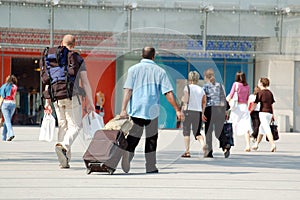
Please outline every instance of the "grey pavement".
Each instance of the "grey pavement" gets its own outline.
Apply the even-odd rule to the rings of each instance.
[[[300,198],[300,133],[280,133],[280,139],[277,143],[277,153],[270,152],[270,146],[264,139],[257,152],[244,152],[244,137],[235,137],[235,145],[231,152],[231,157],[226,160],[214,139],[214,159],[204,159],[202,154],[200,144],[192,140],[191,150],[192,158],[180,158],[184,149],[183,138],[181,130],[159,130],[158,157],[158,166],[160,173],[156,174],[145,174],[143,147],[144,147],[144,139],[141,140],[132,163],[130,173],[124,174],[119,164],[115,173],[111,175],[104,173],[93,173],[87,176],[82,157],[87,145],[80,135],[74,144],[72,150],[71,169],[60,169],[58,163],[54,149],[55,141],[49,143],[38,141],[39,127],[14,127],[16,138],[11,142],[0,142],[0,199],[137,199],[226,199],[230,200],[239,199],[254,199],[287,200]]]

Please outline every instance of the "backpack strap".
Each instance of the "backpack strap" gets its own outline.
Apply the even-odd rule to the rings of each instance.
[[[71,60],[72,56],[76,56],[79,54],[75,54],[77,53],[71,50],[69,50],[67,57],[68,58],[67,61],[67,65],[65,69],[66,71],[66,76],[67,74],[66,80],[69,80],[70,76],[69,78],[69,73],[68,68],[69,68],[71,64],[73,64],[71,65],[75,64],[70,62],[70,58]],[[69,91],[71,91],[70,84],[69,85],[70,82],[65,83],[67,84],[67,90],[69,98],[72,99],[72,95],[69,94]],[[80,94],[76,94],[76,95],[79,105],[81,105],[81,101],[79,95]],[[73,90],[74,92],[74,88],[76,83],[75,83],[76,81],[74,80]],[[77,71],[76,76],[78,76],[78,72],[80,71]],[[77,62],[77,59],[76,60]]]

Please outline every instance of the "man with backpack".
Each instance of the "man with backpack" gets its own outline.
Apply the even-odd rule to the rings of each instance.
[[[72,35],[64,35],[61,46],[50,48],[46,48],[42,59],[41,74],[42,81],[46,85],[43,94],[45,99],[44,113],[52,113],[51,101],[53,103],[57,117],[59,130],[58,133],[58,142],[55,147],[55,149],[61,168],[70,168],[69,162],[71,158],[71,147],[79,132],[81,126],[82,116],[82,100],[81,96],[85,96],[86,108],[87,113],[95,110],[92,96],[92,92],[88,78],[85,63],[82,57],[77,53],[71,50],[75,47],[75,37]],[[78,87],[81,82],[82,88]]]

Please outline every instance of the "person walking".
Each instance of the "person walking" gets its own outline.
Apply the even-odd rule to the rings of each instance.
[[[15,99],[18,87],[17,86],[17,78],[13,75],[11,75],[6,78],[6,83],[1,86],[0,90],[0,94],[3,99],[3,101],[1,107],[2,114],[4,118],[2,137],[3,142],[4,141],[12,141],[15,137],[15,135],[12,126],[12,117],[15,111],[16,107],[16,101]]]
[[[230,93],[227,97],[228,102],[232,99],[235,91],[237,91],[238,97],[238,103],[237,107],[231,109],[229,120],[232,124],[233,128],[233,133],[237,135],[243,135],[245,136],[246,144],[245,151],[248,152],[250,151],[250,133],[252,133],[252,129],[251,122],[250,113],[248,109],[248,100],[250,93],[250,88],[246,80],[246,76],[245,73],[241,72],[237,72],[236,74],[235,81],[232,86]]]
[[[75,97],[72,98],[66,97],[62,99],[58,99],[53,102],[58,121],[58,142],[55,147],[59,163],[61,168],[70,168],[69,164],[71,157],[71,147],[77,136],[81,127],[82,115],[82,108],[81,101],[79,96]],[[77,80],[72,88],[79,88],[79,80],[80,80],[86,95],[86,108],[87,112],[91,112],[95,110],[92,96],[92,92],[88,78],[85,63],[82,57],[78,53],[71,51],[75,46],[75,37],[72,35],[64,35],[61,45],[67,48],[71,53],[70,59],[72,59],[72,69],[77,72]],[[52,113],[51,103],[51,99],[47,98],[45,105],[45,113]]]
[[[253,94],[250,95],[248,101],[248,110],[252,112],[250,112],[251,121],[252,123],[253,133],[251,135],[251,139],[252,137],[254,141],[256,141],[258,134],[260,123],[259,117],[260,103],[257,104],[253,111],[251,111],[252,107],[256,98],[257,93],[261,90],[260,89],[257,85],[254,89]]]
[[[160,94],[163,93],[176,112],[176,116],[180,121],[182,117],[181,112],[175,100],[173,92],[173,88],[167,75],[166,71],[159,66],[154,62],[155,54],[155,48],[147,46],[142,49],[142,59],[139,64],[134,65],[129,68],[126,81],[124,85],[124,97],[122,103],[122,108],[120,114],[121,117],[126,117],[130,116],[134,124],[127,137],[128,146],[123,155],[121,165],[124,172],[128,173],[130,169],[130,163],[134,156],[135,149],[139,142],[145,128],[146,139],[145,146],[146,173],[157,173],[159,172],[156,166],[156,154],[158,134],[158,119],[160,107]],[[127,106],[129,103],[128,114],[127,111]]]
[[[259,103],[260,103],[260,107],[259,118],[260,121],[259,132],[256,142],[252,148],[253,150],[257,150],[258,146],[262,139],[265,134],[268,138],[269,142],[271,145],[271,152],[275,152],[276,151],[276,147],[270,127],[270,124],[273,119],[274,121],[274,114],[273,103],[275,103],[274,97],[272,92],[268,89],[270,82],[268,78],[262,77],[264,78],[260,78],[258,82],[258,86],[261,90],[257,93],[256,98],[253,105],[251,109],[251,111],[255,111],[254,110],[258,104]]]
[[[214,130],[215,136],[218,140],[222,132],[225,120],[226,114],[226,99],[225,94],[224,87],[221,83],[217,82],[216,83],[214,71],[212,68],[210,68],[204,71],[204,79],[206,83],[204,84],[203,89],[205,92],[207,100],[206,101],[206,105],[205,110],[203,116],[203,120],[205,123],[205,133],[207,148],[207,153],[203,157],[209,158],[213,158],[212,135]],[[230,147],[224,146],[222,148],[224,152],[224,157],[228,158],[230,154]]]
[[[181,157],[187,158],[191,157],[190,152],[190,138],[191,124],[192,126],[193,134],[195,139],[199,141],[202,147],[204,155],[205,154],[207,147],[205,143],[204,137],[200,133],[202,125],[202,112],[204,111],[206,103],[206,96],[204,90],[198,85],[199,79],[199,73],[195,71],[191,71],[188,75],[188,85],[184,89],[183,101],[187,109],[183,110],[184,114],[183,127],[183,132],[185,148],[185,152]]]

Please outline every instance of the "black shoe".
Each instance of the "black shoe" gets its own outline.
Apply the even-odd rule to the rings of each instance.
[[[208,154],[203,157],[206,158],[213,158],[213,153],[212,155],[213,151],[211,150]]]
[[[225,149],[224,152],[224,157],[227,158],[230,156],[230,149]]]
[[[152,171],[148,171],[145,173],[151,174],[155,173],[159,173],[159,170],[157,169]]]
[[[61,168],[70,168],[68,159],[66,154],[67,152],[67,151],[61,144],[57,144],[55,147],[55,149],[58,159]]]
[[[8,138],[7,141],[12,141],[15,137],[16,136],[12,136]]]

